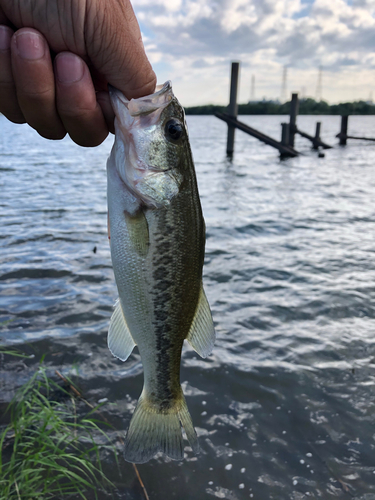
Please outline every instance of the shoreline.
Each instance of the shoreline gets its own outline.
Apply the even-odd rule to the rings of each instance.
[[[375,104],[363,101],[348,102],[331,105],[324,101],[316,101],[313,99],[309,98],[299,100],[299,115],[375,115]],[[290,101],[282,104],[274,101],[260,101],[258,102],[250,102],[246,104],[238,104],[238,115],[290,115]],[[217,112],[226,112],[227,106],[210,104],[206,105],[185,107],[185,115],[213,115]]]

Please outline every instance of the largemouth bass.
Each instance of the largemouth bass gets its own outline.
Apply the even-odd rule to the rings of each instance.
[[[205,231],[194,166],[183,109],[172,92],[171,83],[167,82],[152,95],[128,101],[120,91],[110,87],[110,96],[115,115],[115,142],[107,163],[109,226],[111,255],[119,296],[109,327],[108,346],[113,355],[125,362],[137,344],[144,368],[144,386],[129,426],[125,441],[125,460],[135,463],[144,463],[160,451],[176,460],[184,458],[184,450],[181,424],[184,428],[189,444],[196,454],[199,450],[198,441],[180,384],[180,365],[183,343],[185,338],[200,356],[207,357],[211,352],[216,338],[210,309],[202,284],[202,273],[205,243]]]

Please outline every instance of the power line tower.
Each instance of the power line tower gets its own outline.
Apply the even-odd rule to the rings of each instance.
[[[252,75],[251,80],[251,90],[250,101],[255,101],[255,75]]]
[[[281,101],[282,103],[286,102],[287,98],[287,67],[286,64],[283,68],[282,84],[281,93]]]
[[[320,66],[319,68],[317,85],[316,90],[316,101],[321,101],[322,99],[322,67]]]

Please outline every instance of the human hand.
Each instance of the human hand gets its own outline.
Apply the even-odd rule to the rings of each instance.
[[[0,0],[0,111],[12,122],[29,124],[42,136],[51,139],[62,139],[67,133],[80,146],[95,146],[101,143],[113,129],[113,114],[107,90],[107,82],[122,91],[129,99],[143,96],[154,92],[156,78],[145,53],[138,24],[129,0],[34,0]]]

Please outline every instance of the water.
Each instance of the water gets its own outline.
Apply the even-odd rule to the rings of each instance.
[[[233,162],[225,157],[226,124],[211,116],[188,116],[188,122],[207,230],[204,282],[218,332],[214,354],[203,361],[187,345],[183,351],[181,377],[189,408],[200,439],[202,453],[195,458],[187,446],[184,462],[174,462],[161,456],[138,468],[151,500],[221,498],[229,500],[335,498],[375,499],[375,435],[374,418],[375,350],[374,327],[375,306],[374,193],[375,144],[358,141],[340,149],[334,136],[339,130],[339,117],[299,117],[299,127],[313,134],[315,120],[322,119],[322,139],[336,146],[321,160],[304,139],[297,139],[296,148],[306,155],[280,162],[276,151],[237,131]],[[68,139],[56,143],[41,139],[27,126],[14,126],[0,116],[0,258],[0,344],[15,345],[36,355],[32,360],[3,363],[0,373],[2,409],[16,387],[29,378],[43,353],[52,376],[55,369],[75,377],[86,399],[92,403],[109,398],[102,411],[115,428],[113,435],[124,435],[142,386],[142,368],[136,351],[125,364],[113,358],[106,347],[106,333],[116,293],[107,239],[105,162],[113,139],[92,150],[79,148]],[[120,489],[114,498],[143,498],[131,466],[120,459],[121,477],[108,457],[107,471]],[[277,138],[283,116],[248,116],[241,120]],[[349,133],[375,137],[374,117],[350,117]]]

